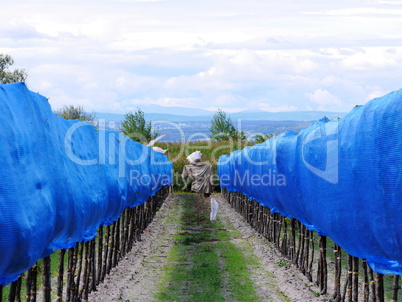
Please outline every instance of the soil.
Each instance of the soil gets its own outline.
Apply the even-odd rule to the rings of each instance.
[[[173,236],[178,232],[179,220],[169,218],[170,211],[176,208],[174,204],[180,202],[180,194],[171,194],[156,215],[154,219],[142,235],[142,240],[136,243],[131,251],[119,263],[106,278],[104,282],[98,286],[97,291],[91,293],[88,301],[139,301],[144,302],[157,300],[153,297],[160,289],[158,285],[167,263],[167,256],[174,243]],[[252,251],[259,261],[259,265],[254,267],[251,275],[258,295],[262,301],[331,301],[328,297],[316,295],[320,290],[291,264],[288,259],[282,257],[276,248],[247,224],[241,215],[234,211],[221,195],[215,195],[219,205],[218,217],[223,223],[227,223],[240,232],[241,236],[232,241],[243,250],[246,245],[248,251]]]

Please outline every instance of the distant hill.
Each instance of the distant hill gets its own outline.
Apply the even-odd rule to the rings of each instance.
[[[154,105],[149,105],[140,107],[147,121],[152,121],[160,134],[166,134],[166,137],[161,141],[180,142],[187,140],[193,141],[209,139],[210,135],[209,129],[211,118],[215,112],[183,107],[165,107]],[[236,128],[245,132],[247,136],[253,135],[257,133],[273,134],[277,135],[288,130],[299,132],[301,129],[306,128],[312,123],[324,117],[331,119],[344,116],[345,113],[321,111],[270,112],[262,111],[251,111],[246,111],[229,114]],[[118,130],[125,114],[102,113],[97,112],[97,118],[116,122]],[[151,110],[158,111],[153,113]]]
[[[238,119],[250,121],[315,121],[320,119],[325,116],[331,119],[344,116],[347,113],[320,111],[305,111],[283,112],[250,111],[249,111],[242,111],[244,112],[230,113],[229,115],[234,123]],[[159,106],[158,111],[162,108],[167,108],[166,112],[148,112],[143,108],[140,109],[144,111],[144,114],[147,121],[165,121],[180,122],[203,121],[210,121],[212,116],[215,112],[182,107],[165,107]],[[103,113],[97,112],[97,118],[105,119],[108,121],[112,121],[121,122],[124,118],[124,114]],[[189,112],[193,113],[191,116]]]
[[[263,120],[276,121],[315,121],[320,119],[325,116],[330,119],[334,119],[335,118],[344,116],[346,113],[335,112],[321,111],[305,111],[283,112],[270,112],[260,111],[258,112],[244,112],[234,113],[230,114],[232,120],[237,119],[251,120],[255,121],[259,120],[259,121]]]

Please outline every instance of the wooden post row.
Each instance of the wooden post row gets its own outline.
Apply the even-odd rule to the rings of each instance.
[[[169,193],[169,187],[164,187],[140,206],[126,209],[118,220],[110,225],[99,227],[97,237],[90,241],[78,243],[75,247],[68,250],[61,250],[56,254],[58,261],[57,279],[57,284],[52,287],[51,258],[55,262],[53,255],[42,259],[17,280],[6,287],[0,286],[0,300],[2,302],[7,291],[7,301],[26,301],[30,302],[41,301],[50,302],[52,298],[52,291],[53,287],[56,301],[78,301],[87,300],[90,292],[96,290],[96,286],[104,280],[106,275],[117,265],[119,261],[133,246],[134,242],[139,240],[142,232],[152,220]],[[26,296],[22,298],[21,294],[22,280],[25,276],[25,288]],[[42,272],[42,278],[38,280],[38,271]],[[42,290],[38,293],[38,285]],[[67,260],[67,266],[64,265]]]
[[[328,256],[327,237],[320,235],[316,236],[314,232],[310,231],[302,224],[294,218],[290,219],[284,217],[278,213],[271,213],[268,207],[263,207],[255,200],[250,201],[247,197],[238,192],[233,193],[222,187],[222,195],[235,210],[240,213],[251,226],[258,232],[274,244],[279,249],[283,256],[287,258],[312,282],[313,278],[314,262],[316,262],[316,278],[315,282],[319,287],[321,295],[327,295],[329,290],[328,281],[328,273],[333,274],[334,284],[330,287],[333,292],[330,299],[337,302],[344,301],[370,301],[381,302],[385,300],[384,281],[384,276],[375,272],[368,266],[366,261],[343,253],[341,247],[335,244],[333,245],[332,250],[334,260],[331,264],[331,270],[329,273]],[[398,297],[398,293],[401,288],[399,284],[400,277],[395,275],[393,278],[392,291],[390,294],[392,301],[397,301]],[[344,275],[342,275],[342,259],[343,255],[347,256],[348,269]],[[314,238],[317,238],[319,253],[319,258],[315,258],[315,249]],[[360,274],[362,275],[361,280],[358,279]]]

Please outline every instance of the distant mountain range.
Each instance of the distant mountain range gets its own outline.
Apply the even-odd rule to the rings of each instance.
[[[141,106],[147,121],[152,121],[155,128],[158,129],[159,134],[167,134],[161,141],[180,142],[184,140],[194,141],[199,140],[204,140],[210,137],[209,129],[211,120],[215,112],[206,110],[181,107],[165,107],[153,105]],[[302,129],[306,128],[312,123],[324,117],[331,119],[344,116],[345,113],[321,111],[270,112],[262,111],[243,111],[235,113],[228,113],[237,129],[243,131],[247,137],[254,135],[258,133],[273,134],[277,135],[288,130],[298,132]],[[103,113],[97,112],[96,115],[98,119],[105,119],[106,122],[113,121],[117,124],[117,130],[124,118],[124,114]]]
[[[344,116],[346,113],[339,112],[319,111],[304,111],[282,112],[252,111],[241,111],[243,112],[232,113],[228,113],[234,123],[238,120],[251,121],[317,121],[325,116],[330,119]],[[165,107],[154,105],[148,105],[149,108],[141,106],[141,108],[147,121],[165,121],[180,122],[203,121],[210,121],[215,112],[206,110],[183,107]],[[103,113],[97,112],[96,114],[97,118],[103,119],[110,121],[121,122],[124,118],[124,114]]]

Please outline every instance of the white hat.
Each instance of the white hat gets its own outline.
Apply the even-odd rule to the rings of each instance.
[[[201,161],[202,153],[200,151],[196,151],[194,152],[187,157],[187,159],[191,164],[195,164],[199,161]]]
[[[162,148],[158,147],[152,147],[153,150],[160,153],[165,154],[165,153],[167,150],[168,149],[164,150]]]

